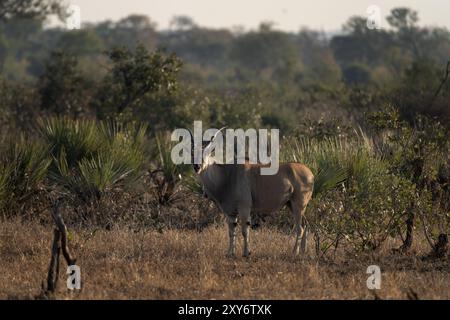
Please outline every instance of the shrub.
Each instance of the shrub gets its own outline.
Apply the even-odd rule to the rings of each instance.
[[[167,204],[171,202],[176,198],[177,192],[177,186],[181,179],[182,168],[175,164],[173,162],[171,158],[171,151],[174,144],[171,140],[170,135],[163,133],[157,133],[155,139],[157,146],[157,148],[155,157],[157,165],[157,169],[151,172],[151,179],[154,186],[153,190],[157,201],[160,204]]]
[[[48,151],[45,145],[33,142],[28,142],[24,137],[20,137],[16,142],[9,142],[5,148],[4,152],[0,160],[0,211],[3,209],[10,209],[29,200],[34,195],[39,191],[46,176],[49,165],[51,161],[48,156]]]
[[[378,248],[388,236],[396,236],[414,191],[414,187],[411,182],[390,172],[388,165],[375,151],[372,142],[362,133],[357,139],[339,138],[330,138],[321,140],[313,139],[290,139],[287,150],[292,154],[288,158],[304,163],[310,167],[315,175],[314,195],[310,209],[309,222],[313,225],[317,242],[317,248],[324,251],[333,245],[337,247],[340,242],[347,241],[356,249],[361,250]]]
[[[55,158],[59,158],[61,153],[65,152],[65,158],[69,167],[73,167],[82,159],[86,157],[92,157],[99,148],[100,144],[98,133],[95,121],[91,120],[73,120],[67,117],[54,117],[50,118],[40,118],[38,121],[38,129],[41,135],[49,146],[51,155]]]
[[[145,138],[146,127],[129,124],[125,125],[112,122],[103,122],[97,123],[87,120],[71,120],[67,118],[54,118],[40,121],[40,130],[51,147],[51,153],[53,157],[53,162],[49,173],[51,181],[77,197],[87,203],[100,197],[115,188],[126,189],[133,186],[141,175],[144,159],[143,143]]]
[[[428,117],[416,116],[414,128],[404,121],[399,120],[399,112],[396,108],[390,107],[376,113],[370,114],[369,119],[371,124],[377,132],[389,130],[389,134],[383,135],[380,144],[380,149],[384,156],[390,164],[391,170],[406,178],[416,185],[417,190],[416,197],[411,199],[411,205],[412,211],[410,215],[411,225],[416,215],[422,230],[431,247],[437,242],[440,234],[446,234],[450,228],[450,158],[448,152],[450,145],[449,135],[450,129],[449,125]]]
[[[110,73],[105,78],[102,85],[99,88],[96,99],[93,102],[98,114],[102,118],[113,117],[125,113],[122,117],[132,114],[135,110],[142,102],[145,96],[150,94],[155,94],[162,91],[167,93],[175,90],[177,86],[177,75],[181,66],[181,61],[174,55],[166,56],[159,52],[149,53],[147,49],[142,45],[138,45],[133,53],[125,48],[115,48],[109,52],[109,57],[112,63],[112,68]]]
[[[41,98],[41,108],[54,115],[69,115],[78,116],[87,110],[87,103],[86,94],[89,87],[86,80],[79,70],[78,61],[76,57],[61,51],[52,52],[46,65],[44,74],[40,78],[40,84],[39,91]]]

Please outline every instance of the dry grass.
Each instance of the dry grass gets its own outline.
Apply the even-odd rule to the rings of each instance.
[[[371,264],[380,265],[382,272],[382,288],[377,293],[380,298],[407,298],[407,292],[412,289],[422,299],[450,299],[450,267],[447,259],[440,261],[422,261],[420,248],[415,248],[417,254],[406,256],[390,255],[388,249],[377,253],[351,257],[339,252],[335,261],[316,261],[313,252],[302,260],[291,257],[292,237],[278,231],[265,229],[252,232],[253,256],[248,259],[240,257],[233,260],[225,257],[227,243],[225,226],[217,228],[210,227],[202,232],[171,230],[162,233],[155,231],[133,231],[123,227],[110,230],[73,231],[70,245],[82,271],[83,290],[77,293],[69,292],[65,287],[65,268],[61,268],[59,289],[54,296],[58,299],[374,299],[373,293],[366,288],[366,267]],[[32,299],[39,295],[42,284],[45,280],[50,256],[51,227],[32,222],[8,221],[0,223],[0,299]]]

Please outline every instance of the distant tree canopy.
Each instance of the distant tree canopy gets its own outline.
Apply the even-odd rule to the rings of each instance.
[[[266,72],[271,69],[271,75],[278,79],[291,77],[298,69],[300,60],[298,50],[292,40],[291,35],[283,32],[273,30],[271,24],[262,23],[258,32],[252,32],[246,33],[238,37],[234,42],[231,48],[231,58],[237,63],[238,67],[251,71],[256,71],[256,75],[261,75],[261,72]]]
[[[297,32],[285,32],[277,29],[275,23],[263,22],[256,30],[232,29],[214,29],[202,27],[188,16],[175,16],[167,30],[158,30],[155,22],[145,15],[134,14],[119,20],[85,24],[82,29],[69,31],[62,28],[44,28],[44,17],[48,14],[61,12],[63,1],[25,0],[0,2],[0,67],[1,77],[7,80],[29,84],[35,83],[51,70],[47,62],[52,57],[64,65],[72,57],[77,59],[76,70],[69,67],[61,68],[75,76],[62,84],[69,86],[77,83],[78,76],[88,78],[91,82],[103,83],[103,78],[114,66],[114,60],[104,54],[118,49],[124,52],[136,52],[136,48],[141,46],[150,52],[157,51],[167,55],[173,53],[184,62],[180,72],[175,72],[181,83],[205,89],[219,91],[225,98],[227,91],[239,91],[246,86],[258,87],[260,91],[275,90],[273,96],[282,95],[286,110],[327,98],[332,99],[345,95],[342,91],[363,86],[373,91],[382,87],[386,89],[382,96],[396,95],[401,110],[419,110],[442,114],[445,107],[446,85],[440,93],[433,108],[428,108],[425,102],[430,99],[429,92],[434,93],[442,76],[442,71],[450,57],[450,32],[444,28],[419,26],[419,13],[409,8],[394,8],[386,19],[391,29],[367,29],[366,17],[352,16],[343,25],[342,32],[334,35],[303,28]],[[369,92],[362,94],[356,93],[343,103],[369,105],[375,100]],[[407,83],[422,96],[422,107],[418,107],[419,99],[408,99],[408,89],[399,83],[399,79]],[[264,118],[267,123],[277,123],[276,114],[270,113]],[[115,78],[115,84],[124,88],[122,94],[129,88]],[[55,79],[46,78],[50,92],[51,83],[62,74],[55,74]],[[172,97],[155,103],[173,104]],[[50,109],[73,109],[52,104]],[[60,103],[71,100],[71,94],[64,96]],[[54,56],[54,52],[64,53],[68,56]],[[261,100],[267,101],[267,93],[263,93]],[[103,98],[107,101],[109,97],[106,93]],[[126,99],[119,95],[116,100]]]
[[[47,14],[60,12],[63,6],[61,1],[43,0],[9,0],[0,2],[0,70],[4,71],[3,76],[16,79],[36,79],[44,70],[43,62],[53,50],[61,50],[79,56],[81,66],[88,68],[98,68],[98,61],[104,60],[103,52],[120,46],[133,51],[139,43],[151,50],[159,49],[177,54],[184,62],[185,67],[182,75],[190,80],[203,81],[207,85],[220,82],[270,81],[281,84],[291,81],[301,84],[310,84],[314,82],[331,85],[343,80],[348,84],[363,79],[377,83],[386,83],[405,71],[414,61],[419,59],[432,60],[439,64],[445,64],[450,55],[450,34],[445,28],[424,28],[418,26],[419,17],[417,12],[408,8],[394,8],[387,19],[392,30],[371,30],[367,28],[365,17],[353,16],[343,26],[343,33],[329,38],[323,33],[303,29],[296,33],[281,32],[273,23],[263,22],[257,30],[235,32],[225,29],[212,29],[201,27],[189,16],[176,16],[172,19],[169,30],[158,31],[154,22],[147,16],[134,14],[117,21],[107,21],[95,24],[86,24],[82,30],[68,31],[61,29],[43,29],[41,18]]]
[[[188,16],[182,15],[181,16],[177,16],[173,17],[170,23],[170,28],[177,30],[187,30],[196,28],[198,26],[192,18]]]
[[[64,5],[61,0],[2,0],[0,3],[0,20],[5,20],[18,17],[23,18],[43,18],[50,14],[55,14],[62,15],[63,11]]]
[[[418,21],[419,20],[417,12],[405,7],[395,8],[391,11],[391,15],[387,17],[387,20],[391,26],[396,28],[399,30],[403,30],[408,29],[415,28]]]
[[[144,45],[148,48],[154,48],[156,44],[156,24],[149,17],[142,15],[131,15],[116,22],[108,21],[93,25],[91,25],[87,28],[103,42],[103,46],[109,49],[122,46],[132,49],[139,43]]]
[[[348,66],[344,68],[343,73],[343,77],[346,83],[355,85],[358,84],[362,84],[364,85],[370,83],[371,79],[371,74],[369,68],[364,65],[356,64],[356,63]]]

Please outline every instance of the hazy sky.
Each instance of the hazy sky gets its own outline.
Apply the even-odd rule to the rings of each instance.
[[[371,5],[380,6],[383,17],[383,27],[387,24],[384,18],[393,7],[406,6],[418,11],[421,25],[445,26],[450,29],[450,0],[67,0],[81,7],[82,22],[96,22],[108,19],[116,20],[133,13],[149,15],[157,24],[159,29],[164,29],[168,27],[170,19],[175,15],[187,15],[193,18],[199,25],[216,28],[223,27],[243,26],[247,29],[256,28],[261,21],[272,21],[276,23],[276,27],[283,30],[298,31],[300,27],[305,26],[315,29],[322,29],[326,31],[340,30],[342,24],[351,15],[366,15],[366,9]]]

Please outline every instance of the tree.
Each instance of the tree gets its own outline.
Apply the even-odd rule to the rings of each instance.
[[[296,38],[296,41],[300,52],[302,63],[305,66],[303,81],[315,83],[319,82],[332,84],[338,82],[341,77],[341,70],[335,59],[324,34],[306,29],[302,29]]]
[[[425,59],[418,59],[412,63],[410,67],[405,70],[404,75],[400,78],[396,87],[392,90],[391,97],[391,101],[398,107],[402,117],[414,123],[416,114],[420,114],[435,117],[442,120],[449,119],[450,84],[448,78],[449,66],[443,71],[443,66],[431,60]]]
[[[418,16],[417,12],[410,9],[408,8],[402,7],[400,8],[395,8],[391,10],[391,15],[387,17],[387,20],[391,26],[399,30],[408,29],[414,28],[419,19]]]
[[[138,45],[135,51],[133,52],[125,48],[115,48],[109,52],[109,57],[113,65],[110,74],[104,79],[104,83],[100,86],[97,99],[95,101],[95,107],[98,112],[100,117],[114,115],[119,115],[127,111],[132,112],[134,107],[138,105],[146,95],[165,90],[170,92],[176,89],[177,85],[177,74],[181,67],[181,62],[175,55],[165,56],[160,52],[149,53],[147,49],[142,45]]]
[[[336,59],[341,65],[346,66],[354,62],[362,63],[373,66],[379,64],[383,64],[384,62],[383,52],[391,45],[390,36],[386,31],[367,28],[367,23],[365,17],[353,16],[344,24],[343,29],[346,34],[333,37],[330,44]]]
[[[354,63],[346,67],[343,71],[343,75],[345,82],[349,84],[356,85],[358,84],[363,85],[367,84],[371,82],[371,74],[369,69],[365,66],[361,64]]]
[[[54,51],[51,55],[47,63],[45,72],[41,78],[39,91],[41,95],[41,105],[42,109],[48,111],[53,114],[62,115],[71,115],[76,116],[83,112],[84,107],[87,103],[86,94],[86,85],[82,75],[78,69],[78,58],[61,51]]]
[[[51,14],[58,14],[62,18],[64,15],[64,9],[65,7],[61,0],[2,0],[0,3],[0,20],[8,20],[13,17],[34,18],[44,18]]]
[[[363,17],[358,16],[354,16],[350,18],[349,18],[347,22],[344,24],[343,29],[346,32],[355,35],[364,35],[371,31],[370,30],[367,26],[367,19]]]
[[[137,31],[141,31],[147,29],[152,29],[152,30],[156,29],[156,23],[152,21],[151,20],[148,16],[142,15],[133,14],[126,17],[120,20],[116,25],[116,27],[120,28],[124,28],[133,29]]]
[[[397,37],[403,47],[412,52],[416,59],[421,57],[420,42],[422,42],[424,36],[427,30],[422,30],[416,26],[419,19],[417,12],[412,10],[408,8],[400,7],[402,8],[395,8],[391,10],[391,15],[386,18],[388,22],[397,32]]]
[[[205,28],[196,28],[182,31],[171,32],[160,36],[159,40],[159,45],[171,52],[176,52],[178,56],[190,62],[203,67],[207,66],[226,67],[228,61],[228,52],[233,40],[233,35],[227,30],[213,30]]]
[[[154,49],[156,42],[156,24],[148,16],[142,15],[131,15],[122,19],[116,23],[108,21],[95,25],[93,29],[102,39],[108,49],[111,49],[115,47],[124,46],[130,50],[134,50],[137,44],[141,43],[148,49]]]
[[[74,55],[80,56],[85,55],[96,54],[100,54],[104,49],[102,40],[93,30],[89,29],[85,29],[81,30],[75,30],[68,32],[63,33],[58,41],[57,46],[59,49]]]
[[[195,22],[191,17],[183,15],[179,16],[175,16],[171,19],[170,24],[170,28],[178,31],[182,31],[189,30],[197,28],[197,24]]]
[[[299,54],[292,37],[288,34],[280,31],[272,30],[270,25],[266,23],[261,25],[259,32],[249,32],[237,38],[234,42],[231,49],[231,57],[237,64],[240,68],[238,73],[244,72],[258,76],[264,74],[268,74],[271,80],[288,80],[293,78],[299,69]]]

